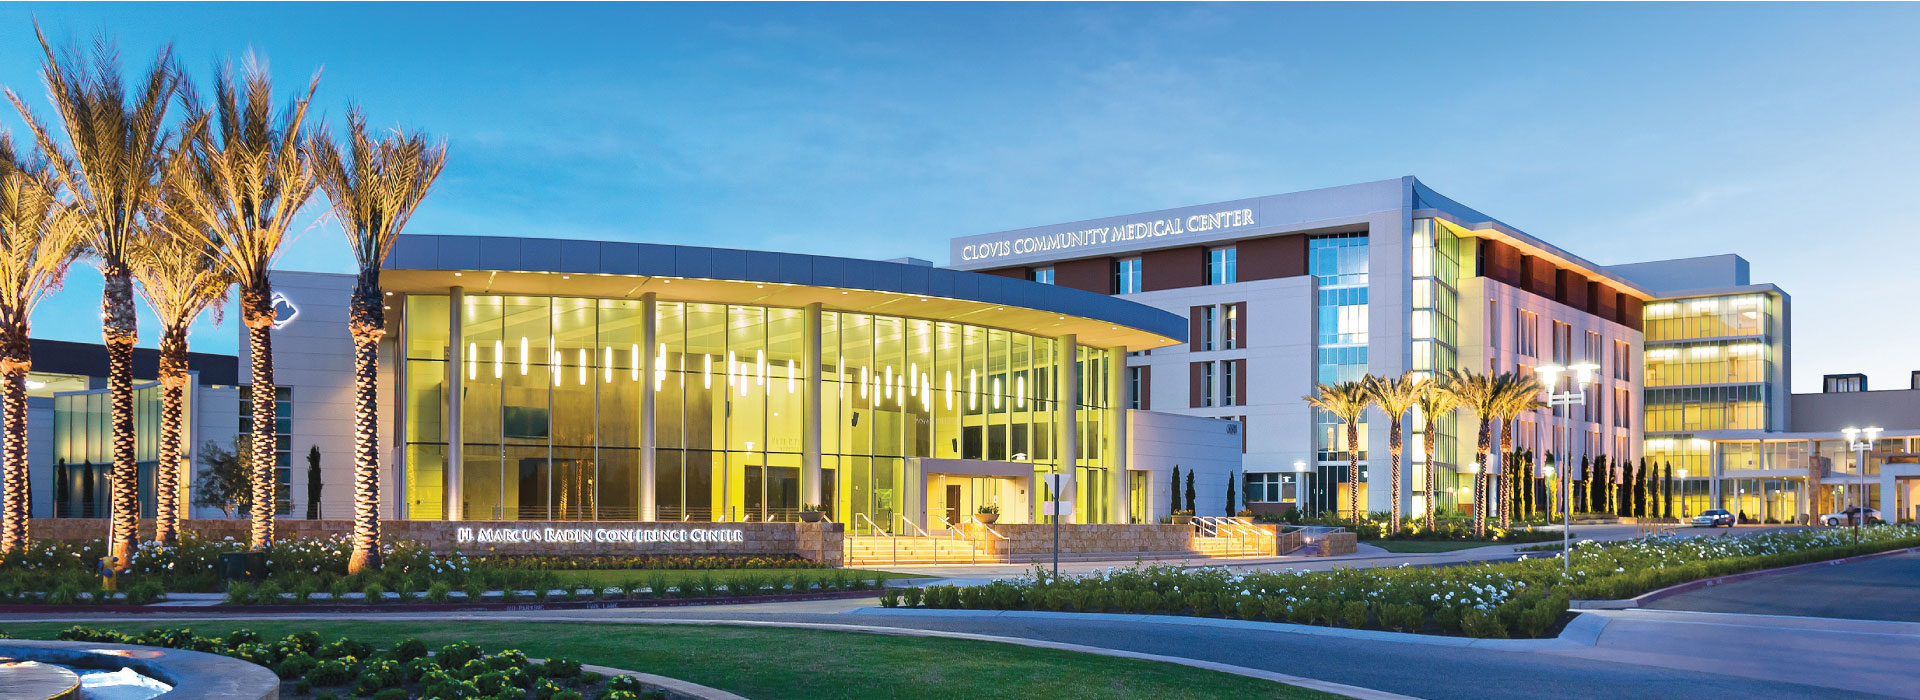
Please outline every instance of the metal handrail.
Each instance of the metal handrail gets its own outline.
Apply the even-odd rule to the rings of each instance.
[[[855,512],[855,520],[864,520],[871,529],[873,536],[892,536],[886,533],[865,513]]]
[[[896,517],[899,521],[903,522],[909,527],[918,532],[920,536],[925,537],[932,538],[933,536],[906,517],[903,513],[896,513]]]
[[[975,521],[980,527],[995,538],[1004,541],[1009,540],[1009,538],[993,529],[991,526],[983,522]]]
[[[934,515],[933,518],[946,525],[950,536],[958,542],[967,543],[973,563],[978,564],[978,548],[974,546],[970,540],[966,539],[961,529],[943,516]],[[939,548],[936,542],[934,546],[934,557],[937,564],[939,555]]]

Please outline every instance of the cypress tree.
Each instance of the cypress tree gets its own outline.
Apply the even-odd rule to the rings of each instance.
[[[1235,478],[1230,472],[1227,485],[1226,494],[1225,516],[1229,517],[1233,517],[1237,511],[1235,507],[1236,495],[1236,489]]]
[[[1639,462],[1639,467],[1636,474],[1636,492],[1635,496],[1636,508],[1636,516],[1648,516],[1648,496],[1649,484],[1646,460],[1643,455]]]
[[[1576,511],[1584,513],[1588,512],[1590,505],[1590,489],[1592,474],[1590,458],[1583,456],[1581,462],[1581,469],[1580,474],[1582,478],[1575,481],[1573,492],[1569,495],[1575,498]]]
[[[1664,505],[1666,517],[1674,517],[1675,484],[1672,466],[1670,460],[1665,466],[1665,482]]]
[[[1189,470],[1186,476],[1186,487],[1185,491],[1186,505],[1186,510],[1197,514],[1196,506],[1195,475],[1193,471]]]
[[[1176,463],[1171,473],[1171,481],[1169,493],[1169,502],[1170,516],[1175,512],[1180,511],[1180,467]]]

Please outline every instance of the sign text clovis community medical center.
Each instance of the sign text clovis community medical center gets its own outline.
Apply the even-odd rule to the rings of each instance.
[[[1178,217],[1164,218],[1061,232],[1023,236],[962,246],[959,252],[962,263],[1012,256],[1083,248],[1122,247],[1129,244],[1142,245],[1164,237],[1252,226],[1256,223],[1253,209],[1234,209]]]

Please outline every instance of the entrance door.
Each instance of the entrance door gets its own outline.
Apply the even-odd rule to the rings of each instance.
[[[946,515],[948,523],[957,527],[960,523],[962,489],[961,485],[948,483],[945,487],[946,495]]]

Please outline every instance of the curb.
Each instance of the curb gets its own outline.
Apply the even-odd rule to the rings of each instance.
[[[633,677],[650,686],[666,691],[669,697],[679,697],[694,698],[698,700],[750,700],[744,696],[674,678],[630,670],[587,664],[582,664],[582,671],[598,673],[604,676],[624,676]]]
[[[993,617],[1018,619],[1083,620],[1144,623],[1298,634],[1302,635],[1459,648],[1486,648],[1504,650],[1529,651],[1592,647],[1609,620],[1601,616],[1580,614],[1565,626],[1558,637],[1535,639],[1486,639],[1295,624],[1206,617],[1117,613],[1078,613],[1020,610],[991,611],[985,610],[869,608],[847,610],[848,615],[915,616],[924,617]]]
[[[1878,552],[1837,559],[1811,562],[1769,569],[1762,569],[1685,582],[1659,589],[1628,599],[1600,600],[1570,600],[1569,607],[1573,610],[1611,610],[1634,609],[1664,598],[1726,583],[1731,583],[1764,576],[1816,569],[1908,553],[1920,552],[1920,546]]]
[[[237,605],[179,606],[114,604],[61,606],[8,604],[0,605],[0,614],[75,613],[166,614],[181,612],[202,613],[211,619],[226,614],[240,615],[285,613],[296,615],[304,613],[400,614],[430,612],[502,612],[563,610],[684,607],[754,603],[793,602],[879,597],[883,588],[863,590],[729,597],[685,598],[652,598],[628,600],[476,603],[358,603],[348,604],[324,603],[269,605]]]

